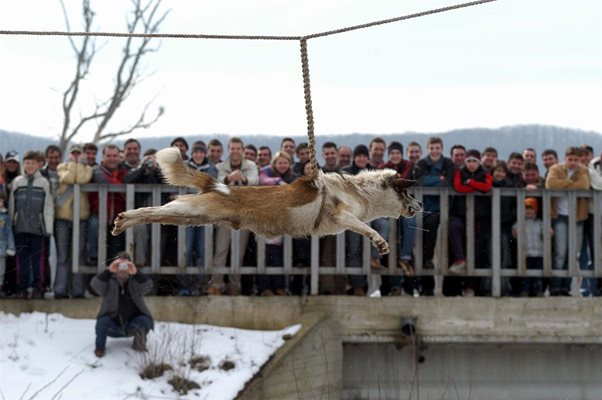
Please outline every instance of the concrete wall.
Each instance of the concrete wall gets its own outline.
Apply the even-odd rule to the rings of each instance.
[[[526,399],[537,400],[562,399],[584,399],[598,400],[602,398],[602,349],[601,345],[501,344],[442,344],[427,345],[421,353],[424,357],[424,363],[416,363],[412,346],[397,348],[392,344],[352,344],[344,346],[343,399],[477,399],[500,400]]]

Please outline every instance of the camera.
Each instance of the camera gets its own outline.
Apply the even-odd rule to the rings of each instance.
[[[153,168],[154,167],[154,163],[152,159],[150,159],[150,158],[146,160],[145,163],[144,162],[145,167],[149,168]]]
[[[127,263],[125,262],[121,262],[120,264],[119,262],[118,270],[123,271],[127,271],[129,267]]]

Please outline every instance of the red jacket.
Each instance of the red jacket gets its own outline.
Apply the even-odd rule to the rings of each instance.
[[[115,170],[109,171],[102,163],[94,167],[92,182],[102,184],[120,184],[124,182],[124,178],[128,171],[127,169],[119,167]],[[125,211],[125,193],[111,192],[107,192],[107,219],[105,222],[110,225],[118,214]],[[89,193],[90,213],[98,215],[99,211],[99,198],[98,193],[94,192],[95,193]]]

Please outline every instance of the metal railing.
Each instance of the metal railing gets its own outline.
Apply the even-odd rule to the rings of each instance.
[[[425,195],[438,195],[440,204],[439,225],[434,269],[423,268],[424,264],[422,249],[423,240],[422,225],[423,216],[419,214],[415,219],[416,226],[414,250],[414,264],[417,276],[434,276],[436,284],[441,285],[442,278],[448,275],[449,213],[451,199],[455,196],[466,196],[466,236],[465,241],[467,274],[462,276],[491,277],[493,296],[501,296],[501,277],[602,277],[602,191],[531,190],[507,188],[496,188],[487,194],[459,194],[449,188],[431,188],[417,187],[412,189],[414,197],[421,202]],[[338,234],[336,238],[336,265],[320,265],[320,242],[318,237],[311,237],[311,250],[310,265],[303,267],[293,266],[293,242],[291,237],[285,235],[283,243],[284,266],[280,267],[266,267],[266,255],[265,240],[257,235],[257,266],[239,265],[239,253],[246,250],[239,248],[239,231],[231,231],[230,267],[221,266],[212,268],[213,254],[214,226],[205,226],[204,267],[186,266],[186,226],[177,226],[177,266],[161,266],[161,235],[160,224],[154,223],[151,229],[151,264],[141,270],[146,273],[157,274],[229,274],[310,275],[310,294],[318,294],[319,275],[370,275],[376,273],[370,269],[370,242],[368,238],[362,238],[362,268],[346,267],[345,246],[345,232]],[[133,209],[136,193],[150,193],[153,207],[161,205],[161,193],[180,194],[190,193],[187,189],[161,185],[127,184],[113,185],[87,184],[82,186],[74,184],[72,267],[73,272],[94,273],[102,271],[106,266],[107,252],[106,243],[107,227],[107,195],[111,192],[125,193],[126,209]],[[529,197],[541,198],[542,209],[543,231],[548,233],[553,225],[550,217],[551,199],[556,196],[568,194],[569,213],[568,234],[569,245],[568,270],[557,270],[552,268],[552,235],[544,235],[543,270],[527,270],[526,266],[524,198]],[[78,243],[79,235],[80,196],[90,192],[97,192],[99,197],[98,265],[94,266],[79,265]],[[594,207],[588,211],[593,215],[593,270],[581,270],[578,265],[577,255],[577,222],[576,211],[578,198],[593,198]],[[475,265],[475,200],[476,196],[491,196],[491,214],[490,267],[485,268]],[[517,268],[502,268],[501,229],[501,197],[511,197],[516,200],[517,230]],[[388,268],[377,273],[384,275],[401,276],[404,272],[398,267],[397,242],[397,220],[390,218],[391,232],[389,240]],[[126,250],[133,255],[135,251],[134,229],[130,228],[125,233]]]

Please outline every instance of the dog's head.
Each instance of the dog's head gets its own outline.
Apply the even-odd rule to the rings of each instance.
[[[415,185],[418,182],[411,180],[403,179],[399,173],[388,175],[383,184],[383,189],[392,191],[399,202],[399,216],[412,217],[423,210],[422,204],[415,199],[409,194],[408,189]]]

